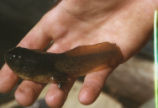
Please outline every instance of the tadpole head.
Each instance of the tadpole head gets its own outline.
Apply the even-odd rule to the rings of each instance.
[[[46,55],[38,51],[25,48],[20,47],[16,47],[16,48],[11,49],[7,52],[5,53],[4,57],[5,61],[12,70],[20,76],[30,77],[34,77],[42,75],[45,75],[46,73],[50,74],[49,73],[52,69],[52,64],[48,61],[52,61],[49,57],[45,56]]]
[[[22,59],[22,55],[21,48],[20,47],[16,47],[16,48],[11,49],[6,52],[4,56],[5,61],[9,66],[9,67],[13,69],[17,67],[18,66],[20,66]]]

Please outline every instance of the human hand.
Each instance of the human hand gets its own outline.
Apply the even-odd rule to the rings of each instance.
[[[63,0],[53,9],[46,13],[43,17],[38,23],[24,38],[19,44],[19,46],[34,49],[44,49],[52,39],[54,43],[48,50],[48,52],[52,52],[59,53],[64,52],[81,45],[94,44],[104,42],[116,43],[120,49],[124,57],[124,61],[126,60],[140,49],[147,40],[148,40],[149,36],[147,35],[150,31],[152,27],[153,13],[156,6],[156,0],[130,0],[126,1],[120,0],[121,1],[115,0],[94,0],[90,2],[87,0],[82,1],[80,0]],[[95,101],[99,94],[101,90],[108,75],[108,74],[114,69],[110,67],[100,71],[87,74],[84,81],[83,86],[80,91],[79,98],[80,102],[84,104],[89,104]],[[33,103],[36,99],[45,85],[30,81],[24,80],[19,86],[16,91],[15,96],[16,100],[23,106],[27,106]],[[49,106],[54,107],[59,107],[63,104],[70,89],[73,84],[73,82],[66,85],[64,90],[59,89],[56,84],[51,84],[49,89],[46,95],[46,101]],[[4,65],[0,73],[0,92],[4,93],[10,91],[14,87],[18,80],[18,77],[9,69],[7,65]]]

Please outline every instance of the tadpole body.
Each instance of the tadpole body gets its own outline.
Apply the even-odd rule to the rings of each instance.
[[[56,82],[60,85],[62,85],[66,82],[73,78],[85,75],[90,72],[98,71],[107,67],[114,67],[119,64],[122,60],[123,58],[120,49],[114,44],[109,43],[107,42],[103,42],[105,43],[101,43],[93,45],[80,46],[64,53],[59,54],[53,53],[44,52],[36,50],[23,48],[21,47],[17,47],[10,50],[6,53],[4,57],[6,62],[8,65],[20,78],[35,81],[41,83],[47,83],[55,81]]]

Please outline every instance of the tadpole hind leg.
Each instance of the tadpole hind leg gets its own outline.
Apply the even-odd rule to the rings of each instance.
[[[68,84],[68,75],[67,74],[62,72],[59,72],[54,75],[54,76],[56,83],[57,81],[58,87],[58,88],[63,89],[66,84],[67,82]]]
[[[62,80],[63,81],[58,81],[57,84],[58,84],[58,88],[63,89],[67,86],[71,85],[74,80],[75,79],[77,78],[69,77],[67,75],[66,79]]]
[[[58,88],[62,89],[64,85],[62,82],[59,82],[58,84]]]
[[[62,84],[60,83],[58,83],[58,88],[62,89],[60,88],[62,88]]]

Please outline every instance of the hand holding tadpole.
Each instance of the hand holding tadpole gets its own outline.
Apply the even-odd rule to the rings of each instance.
[[[153,13],[158,4],[156,0],[130,0],[126,1],[120,0],[94,0],[90,2],[89,0],[62,0],[56,7],[45,14],[42,18],[28,34],[22,40],[18,45],[19,46],[31,49],[39,49],[43,50],[53,39],[54,43],[48,50],[48,52],[55,53],[63,53],[79,46],[88,45],[94,45],[98,43],[106,42],[116,44],[120,50],[123,56],[123,61],[127,60],[130,57],[138,51],[144,44],[148,40],[149,36],[147,34],[151,31],[153,24]],[[81,103],[85,104],[89,104],[93,103],[98,96],[103,86],[106,79],[109,74],[115,68],[110,66],[102,69],[96,72],[88,73],[85,78],[84,82],[79,95],[79,99]],[[24,80],[19,86],[16,91],[15,96],[16,100],[23,106],[27,106],[33,103],[36,99],[45,85],[32,81]],[[71,87],[72,87],[73,81],[64,86],[64,90],[59,89],[57,85],[54,83],[51,84],[46,96],[46,101],[49,106],[54,107],[60,107],[64,102]],[[4,65],[0,73],[0,92],[4,93],[10,91],[14,87],[18,80],[17,75],[6,65]]]

